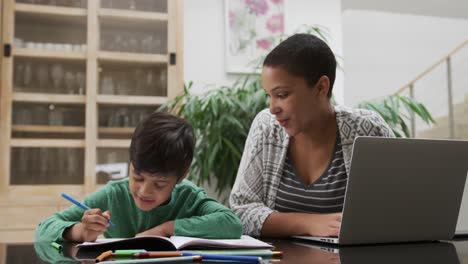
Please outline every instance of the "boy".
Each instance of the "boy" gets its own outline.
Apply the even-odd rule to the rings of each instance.
[[[184,120],[164,112],[156,112],[144,119],[136,128],[131,140],[130,151],[130,174],[128,178],[111,182],[85,199],[84,203],[92,209],[84,211],[76,206],[72,206],[48,218],[39,224],[36,234],[36,241],[59,241],[63,240],[76,241],[93,241],[103,233],[106,238],[129,237],[145,235],[154,235],[167,236],[176,235],[208,238],[229,239],[239,238],[242,233],[242,226],[239,219],[227,208],[212,199],[208,198],[203,190],[197,187],[192,183],[184,179],[188,174],[189,168],[194,154],[195,142],[194,132],[190,124]],[[109,226],[112,211],[113,226]]]

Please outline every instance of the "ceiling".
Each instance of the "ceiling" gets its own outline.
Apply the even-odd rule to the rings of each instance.
[[[409,14],[455,18],[468,19],[468,0],[342,0],[342,7],[343,11],[352,9],[365,10],[372,10],[386,12],[391,12]]]

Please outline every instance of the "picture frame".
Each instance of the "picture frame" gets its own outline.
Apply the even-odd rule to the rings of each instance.
[[[280,36],[284,35],[284,22],[285,18],[284,9],[285,0],[225,0],[225,61],[227,73],[237,73],[246,74],[259,72],[261,60],[277,43]]]

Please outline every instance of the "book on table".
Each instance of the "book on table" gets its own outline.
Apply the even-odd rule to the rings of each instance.
[[[246,235],[244,235],[239,239],[207,239],[191,237],[177,236],[173,236],[169,238],[160,236],[145,236],[130,238],[97,239],[95,242],[85,242],[76,246],[82,250],[98,251],[104,252],[102,251],[121,249],[144,249],[148,251],[173,251],[191,249],[273,249],[272,245]]]

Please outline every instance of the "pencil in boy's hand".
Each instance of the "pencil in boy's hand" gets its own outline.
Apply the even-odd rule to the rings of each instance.
[[[66,199],[73,203],[79,207],[85,210],[90,210],[91,208],[82,203],[70,196],[64,193],[62,193],[61,196]],[[113,221],[109,220],[109,224],[112,226],[116,226],[111,222]]]

